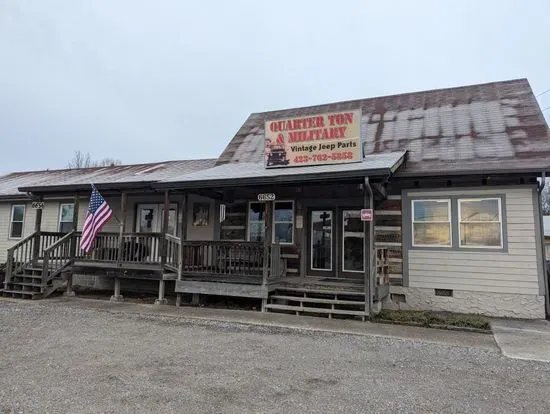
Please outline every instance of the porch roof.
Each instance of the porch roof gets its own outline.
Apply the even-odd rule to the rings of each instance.
[[[297,167],[275,168],[265,168],[263,162],[233,163],[224,164],[208,169],[191,173],[157,182],[154,186],[160,188],[178,188],[217,187],[241,185],[249,185],[283,183],[321,181],[325,180],[358,178],[366,176],[375,177],[382,177],[391,175],[399,168],[405,159],[406,151],[367,155],[361,162]]]
[[[180,176],[184,174],[209,168],[214,165],[215,159],[198,159],[196,160],[184,160],[102,167],[20,172],[13,173],[0,177],[0,199],[18,196],[26,196],[26,192],[41,193],[47,193],[69,191],[90,191],[90,184],[94,183],[100,190],[115,190],[135,188],[150,188],[151,184],[159,180]]]

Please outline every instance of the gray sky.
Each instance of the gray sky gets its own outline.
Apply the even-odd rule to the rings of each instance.
[[[0,0],[0,172],[64,167],[76,149],[91,153],[93,159],[112,157],[130,163],[218,156],[250,113],[412,91],[527,77],[536,94],[550,88],[550,0],[424,1],[233,1],[39,0]],[[550,105],[550,92],[538,98],[543,109]]]

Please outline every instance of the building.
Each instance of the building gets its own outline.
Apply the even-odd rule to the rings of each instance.
[[[195,303],[201,294],[239,296],[262,299],[262,310],[364,317],[385,307],[390,308],[437,310],[523,318],[543,318],[548,311],[548,281],[545,269],[539,179],[544,178],[550,164],[550,143],[547,125],[526,79],[508,81],[251,114],[218,159],[190,161],[187,169],[136,166],[105,168],[96,172],[61,172],[48,179],[49,171],[17,181],[17,193],[7,194],[4,209],[11,212],[9,223],[0,229],[27,228],[28,235],[34,225],[16,220],[21,217],[13,198],[29,195],[44,206],[43,216],[63,217],[62,205],[74,198],[84,202],[91,181],[118,207],[119,223],[112,222],[99,238],[93,255],[85,255],[76,248],[82,218],[73,212],[73,227],[58,219],[52,240],[36,243],[46,237],[39,212],[33,228],[40,232],[10,248],[5,294],[30,296],[51,291],[62,274],[92,273],[114,280],[114,300],[120,297],[120,280],[152,279],[159,283],[159,304],[164,301],[165,281],[173,280],[179,303],[182,293],[193,294]],[[39,274],[42,286],[28,288],[15,282]],[[46,213],[49,201],[60,200],[56,212]],[[143,168],[148,178],[136,178],[132,168]],[[70,291],[72,276],[65,276]],[[127,174],[116,169],[130,169]]]

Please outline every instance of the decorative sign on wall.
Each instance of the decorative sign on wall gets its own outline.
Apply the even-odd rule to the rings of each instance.
[[[207,227],[209,224],[209,214],[210,204],[208,203],[199,202],[193,204],[193,219],[192,223],[194,227]]]
[[[259,193],[257,197],[258,201],[272,201],[276,200],[276,197],[274,193]]]
[[[340,112],[268,121],[265,124],[265,143],[264,158],[265,166],[269,168],[276,167],[301,166],[327,164],[357,162],[361,160],[361,109],[352,111]]]
[[[44,202],[42,201],[33,201],[31,205],[33,209],[40,209],[40,210],[44,208]]]

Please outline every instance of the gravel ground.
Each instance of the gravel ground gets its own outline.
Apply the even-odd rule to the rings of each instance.
[[[492,350],[439,345],[416,341],[345,335],[310,333],[149,315],[115,314],[101,310],[41,302],[14,302],[0,300],[0,412],[78,413],[83,412],[123,413],[128,412],[184,412],[188,413],[297,412],[469,412],[492,413],[515,412],[545,413],[550,411],[550,364],[509,359]]]

